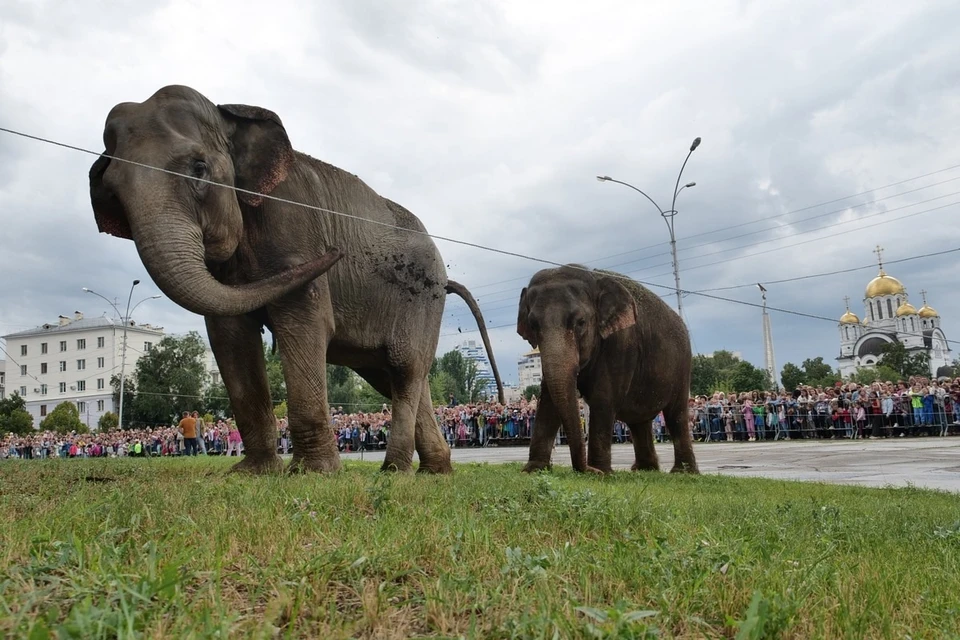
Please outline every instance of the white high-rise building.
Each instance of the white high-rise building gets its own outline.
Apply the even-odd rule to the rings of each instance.
[[[457,348],[464,358],[472,360],[476,363],[477,369],[477,381],[478,387],[483,395],[488,395],[495,386],[495,379],[492,372],[492,368],[487,357],[486,353],[482,344],[478,345],[475,340],[470,340],[461,344]]]
[[[542,366],[540,353],[538,347],[521,356],[518,362],[518,370],[519,388],[521,393],[530,386],[540,385],[542,380]]]
[[[0,360],[0,399],[5,399],[5,368],[6,360]]]
[[[27,410],[33,417],[35,428],[60,402],[69,401],[76,404],[81,421],[92,429],[96,429],[100,417],[107,411],[117,412],[110,383],[111,376],[120,374],[121,368],[124,326],[121,321],[106,317],[84,318],[82,313],[76,311],[73,317],[60,316],[58,322],[4,336],[8,356],[6,385],[8,393],[16,392],[24,398]],[[129,321],[127,328],[127,343],[125,372],[128,377],[135,371],[137,361],[164,337],[163,328]]]

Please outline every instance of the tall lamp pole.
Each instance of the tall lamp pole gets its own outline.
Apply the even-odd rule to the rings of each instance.
[[[120,394],[118,412],[118,427],[122,428],[125,381],[125,366],[127,343],[127,329],[132,312],[142,303],[148,300],[161,298],[163,296],[158,295],[150,296],[140,300],[131,310],[130,306],[134,289],[140,282],[140,279],[134,279],[132,283],[128,297],[125,314],[121,317],[123,327],[121,357]],[[121,315],[119,309],[116,304],[104,296],[88,288],[84,287],[82,291],[93,294],[103,299],[111,305],[116,311],[118,315]]]
[[[696,182],[690,182],[680,187],[680,180],[684,169],[691,154],[701,144],[701,138],[697,136],[692,143],[688,153],[678,174],[673,195],[670,209],[665,211],[647,194],[638,188],[628,183],[605,176],[597,176],[597,180],[601,182],[612,182],[626,186],[636,191],[648,199],[657,209],[667,225],[670,237],[671,250],[677,302],[677,311],[682,317],[682,300],[679,277],[679,271],[676,247],[675,226],[675,217],[677,213],[675,206],[678,194],[685,188],[696,186]]]

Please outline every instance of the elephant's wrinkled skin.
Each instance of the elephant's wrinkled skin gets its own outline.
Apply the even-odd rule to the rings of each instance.
[[[561,423],[567,435],[573,466],[577,471],[611,473],[611,445],[615,419],[625,422],[632,432],[636,458],[632,469],[660,470],[652,435],[651,422],[662,409],[675,452],[674,472],[698,473],[688,422],[688,403],[692,360],[688,332],[681,318],[655,294],[621,275],[572,265],[537,272],[520,295],[517,333],[540,351],[543,371],[541,397],[525,472],[550,468],[553,442]],[[585,453],[578,408],[577,390],[590,407],[588,445]]]
[[[276,432],[261,343],[261,327],[269,327],[279,347],[288,393],[290,431],[293,442],[292,470],[336,471],[341,463],[329,421],[325,372],[326,361],[352,367],[394,404],[384,469],[411,470],[414,449],[419,454],[421,471],[451,472],[450,452],[434,419],[427,378],[437,345],[446,292],[463,296],[478,321],[502,397],[502,389],[479,308],[466,289],[448,279],[439,251],[418,218],[401,206],[378,195],[356,176],[294,150],[279,117],[266,109],[244,105],[216,105],[190,87],[168,85],[142,103],[120,103],[109,112],[104,132],[105,154],[139,164],[100,157],[90,169],[91,202],[100,231],[134,241],[144,265],[162,291],[180,306],[204,316],[210,340],[244,441],[246,456],[234,469],[261,472],[283,469],[275,450]],[[346,217],[293,204],[304,203],[354,217]],[[210,181],[189,180],[173,172]]]

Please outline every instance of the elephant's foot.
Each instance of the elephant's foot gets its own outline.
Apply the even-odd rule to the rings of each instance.
[[[576,472],[597,475],[607,475],[604,471],[598,468],[588,465],[587,465],[582,469],[575,469]],[[609,472],[612,473],[612,470]]]
[[[449,458],[445,460],[427,461],[421,461],[417,469],[417,473],[449,475],[453,473],[453,468]]]
[[[248,455],[231,467],[229,473],[239,473],[256,475],[280,474],[283,470],[283,462],[280,456],[275,454],[271,455],[269,454],[265,456],[252,456]]]
[[[295,454],[291,460],[287,470],[289,474],[308,473],[313,472],[325,474],[330,474],[338,472],[342,469],[342,465],[339,455],[328,457],[300,457]]]
[[[672,473],[685,473],[695,475],[699,475],[699,470],[695,462],[685,462],[677,461],[670,471]]]
[[[641,461],[639,460],[634,462],[630,469],[633,471],[660,471],[659,463],[655,460],[647,460]]]
[[[412,462],[409,460],[392,460],[386,457],[380,468],[381,472],[404,473],[409,473],[413,472]]]
[[[533,473],[545,470],[551,470],[552,466],[550,462],[536,461],[529,461],[522,470],[523,473]]]

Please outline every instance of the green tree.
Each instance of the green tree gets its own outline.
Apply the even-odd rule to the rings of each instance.
[[[789,392],[796,390],[800,386],[806,383],[806,374],[801,368],[792,363],[788,362],[783,367],[781,374],[781,382],[784,389]]]
[[[704,354],[698,354],[693,357],[691,376],[691,394],[697,396],[709,396],[717,390],[718,382],[717,368],[712,357]]]
[[[441,371],[446,372],[452,380],[454,385],[453,395],[458,403],[467,403],[480,401],[482,393],[477,375],[477,365],[474,360],[466,358],[457,350],[451,350],[436,360],[431,370],[431,374]],[[449,395],[444,400],[445,405],[449,400]]]
[[[438,369],[429,376],[432,403],[436,406],[444,406],[448,403],[450,394],[457,395],[457,385],[453,378],[445,371]]]
[[[288,409],[286,399],[275,406],[273,411],[276,418],[280,419],[288,417]]]
[[[352,407],[345,409],[349,412],[355,411],[370,412],[379,412],[385,404],[390,406],[390,399],[385,397],[377,391],[367,382],[361,379],[359,383],[358,392],[358,403]]]
[[[186,410],[198,410],[202,399],[201,395],[207,378],[204,362],[206,349],[203,340],[197,332],[191,332],[184,336],[166,336],[150,351],[138,360],[136,370],[137,392],[133,403],[131,420],[149,424],[168,424]]]
[[[825,363],[822,355],[812,359],[804,359],[802,366],[804,372],[805,384],[815,387],[825,387],[832,386],[841,379],[839,372],[834,370],[829,364]]]
[[[881,364],[897,372],[901,379],[907,379],[912,376],[930,376],[930,363],[929,354],[922,352],[910,354],[900,341],[883,344],[879,358]]]
[[[769,376],[765,370],[755,367],[752,363],[740,360],[733,367],[732,381],[733,391],[739,392],[757,390],[765,390],[770,387]]]
[[[108,411],[101,416],[98,422],[98,430],[101,432],[107,432],[117,430],[119,422],[118,416],[115,412]]]
[[[287,399],[287,390],[279,350],[275,354],[269,345],[263,343],[266,366],[267,377],[270,390],[271,398],[275,403],[283,401]]]
[[[348,367],[326,364],[328,402],[332,407],[342,406],[349,412],[359,401],[359,393],[360,381],[359,376]]]
[[[136,382],[133,375],[127,374],[124,385],[124,401],[123,405],[124,411],[122,428],[130,428],[131,421],[131,417],[133,413],[136,396]],[[110,382],[113,393],[114,406],[119,407],[120,391],[120,378],[119,373],[111,376]]]
[[[80,420],[78,410],[75,404],[69,401],[64,401],[57,405],[44,419],[40,424],[41,431],[54,431],[61,434],[66,434],[71,432],[82,433],[88,433],[90,429]]]
[[[214,384],[207,385],[203,393],[203,399],[202,404],[205,409],[213,414],[215,418],[225,418],[232,414],[229,397],[225,386],[221,381]]]
[[[523,391],[523,397],[530,401],[535,395],[538,399],[541,395],[541,385],[528,385]]]
[[[33,432],[33,419],[31,414],[26,411],[25,401],[16,391],[8,397],[0,400],[0,434],[10,432],[19,435],[25,435]]]
[[[874,367],[863,368],[850,376],[850,381],[863,385],[867,385],[876,381],[887,382],[896,382],[902,378],[897,371],[881,363]]]

